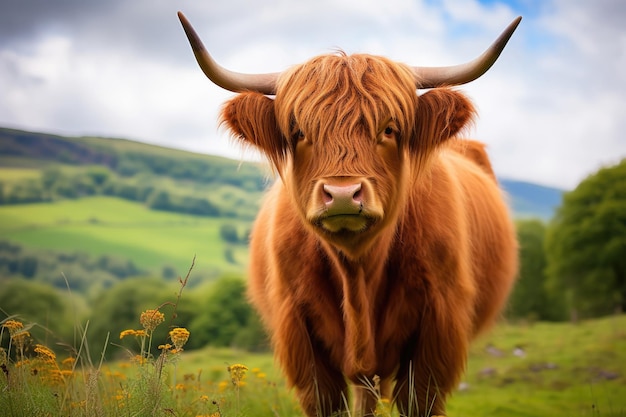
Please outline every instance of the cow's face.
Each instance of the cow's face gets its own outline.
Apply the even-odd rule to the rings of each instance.
[[[439,144],[457,132],[474,113],[470,103],[459,93],[446,89],[436,89],[420,96],[416,95],[414,75],[409,68],[383,58],[366,55],[345,56],[341,54],[318,57],[283,74],[279,81],[275,99],[256,93],[242,93],[225,105],[222,116],[224,122],[237,137],[261,150],[281,175],[304,222],[327,241],[353,256],[363,254],[380,231],[394,222],[403,206],[412,180],[424,170]]]

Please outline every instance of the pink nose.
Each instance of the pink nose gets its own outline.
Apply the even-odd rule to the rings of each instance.
[[[354,214],[360,213],[362,206],[362,187],[361,183],[354,183],[356,184],[340,185],[323,184],[323,200],[329,215]]]

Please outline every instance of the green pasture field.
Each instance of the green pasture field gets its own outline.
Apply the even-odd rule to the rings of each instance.
[[[449,416],[509,416],[514,417],[557,416],[596,416],[609,417],[626,416],[626,316],[622,315],[575,324],[565,323],[538,323],[530,325],[500,325],[492,332],[476,341],[473,346],[465,379],[466,389],[456,393],[449,403]],[[513,355],[515,348],[521,348],[523,356]]]
[[[33,179],[39,179],[41,175],[41,171],[39,168],[11,167],[0,167],[0,181],[5,182],[10,182],[22,180]]]
[[[223,255],[228,246],[219,237],[220,226],[225,222],[234,224],[241,234],[250,227],[250,223],[236,219],[211,218],[151,210],[140,204],[112,197],[92,197],[75,200],[64,200],[48,203],[0,206],[0,237],[32,248],[74,252],[79,251],[98,256],[111,255],[131,260],[140,268],[158,272],[165,265],[174,267],[179,275],[184,276],[196,255],[195,274],[214,275],[221,272],[243,272],[247,263],[247,249],[243,246],[236,246],[232,248],[237,265],[228,263]]]
[[[530,325],[501,324],[492,331],[474,342],[461,389],[454,393],[448,401],[448,416],[455,417],[493,416],[500,417],[570,417],[587,416],[610,417],[626,417],[626,315],[621,315],[574,324],[566,323],[538,323]],[[227,378],[226,365],[236,363],[246,364],[250,369],[257,368],[267,375],[268,380],[276,382],[281,399],[289,396],[283,392],[285,384],[270,354],[257,354],[210,348],[184,354],[178,366],[178,379],[201,370],[205,378],[217,381]],[[525,352],[523,357],[513,355],[515,347],[520,347]]]

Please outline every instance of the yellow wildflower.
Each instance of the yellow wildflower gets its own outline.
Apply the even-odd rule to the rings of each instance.
[[[39,358],[47,362],[55,362],[56,358],[55,354],[52,350],[45,346],[40,344],[36,344],[34,350],[34,352],[38,354]]]
[[[46,382],[51,385],[60,385],[64,383],[65,381],[63,373],[60,370],[56,369],[51,369],[46,372],[46,374],[42,379]]]
[[[136,331],[132,329],[128,329],[121,332],[119,338],[122,339],[128,336],[134,336]]]
[[[26,345],[30,337],[30,333],[28,331],[22,330],[11,335],[11,340],[14,345],[19,349],[23,349]]]
[[[172,345],[168,344],[161,344],[163,345],[159,345],[158,348],[160,350],[164,350],[166,351],[171,349],[172,347]]]
[[[129,336],[142,337],[147,336],[147,334],[146,330],[138,330],[129,329],[122,331],[120,334],[120,339],[122,339],[125,337]]]
[[[23,323],[20,322],[16,320],[8,320],[2,324],[2,327],[4,327],[8,329],[11,336],[12,336],[19,332],[24,328]]]
[[[189,331],[185,328],[175,328],[169,332],[170,339],[175,346],[177,351],[182,350],[182,346],[186,343],[190,335]]]
[[[62,367],[66,369],[72,369],[74,366],[76,359],[73,357],[68,357],[61,362]]]
[[[157,310],[153,310],[149,309],[141,313],[140,318],[140,322],[144,328],[148,331],[152,331],[160,324],[165,320],[164,314]]]
[[[227,369],[230,374],[233,385],[237,386],[241,386],[241,382],[245,376],[245,374],[248,369],[249,368],[244,365],[240,364],[236,364],[229,366]]]
[[[73,376],[73,371],[71,370],[61,370],[60,372],[63,377],[66,378],[66,377],[68,378]]]
[[[200,401],[207,402],[209,401],[209,397],[206,395],[201,395],[200,397]]]

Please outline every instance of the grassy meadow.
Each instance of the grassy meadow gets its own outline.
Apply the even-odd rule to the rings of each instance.
[[[149,310],[138,316],[137,327],[143,329],[126,331],[123,340],[112,334],[108,348],[125,352],[126,359],[100,363],[98,358],[85,358],[80,349],[88,340],[81,340],[72,356],[58,357],[43,345],[34,345],[29,349],[21,345],[15,323],[8,320],[2,321],[2,333],[11,333],[11,339],[4,337],[0,357],[3,374],[0,378],[0,407],[3,416],[126,416],[268,416],[290,417],[302,416],[292,391],[288,390],[269,353],[255,353],[209,347],[185,353],[183,346],[190,334],[184,329],[172,331],[168,340],[152,340],[151,331],[166,319],[150,324],[144,320],[153,314]],[[484,416],[514,417],[559,416],[590,416],[611,417],[626,416],[626,316],[622,315],[572,324],[537,323],[526,325],[501,324],[491,333],[476,341],[471,352],[467,373],[459,389],[448,401],[448,416]],[[395,416],[386,401],[380,401],[378,416]],[[147,343],[159,346],[161,354],[155,357],[147,355]],[[27,349],[36,354],[23,355]]]
[[[116,255],[133,261],[138,267],[151,271],[159,271],[164,264],[173,265],[178,271],[185,271],[192,258],[196,256],[195,270],[198,275],[217,275],[216,269],[222,272],[242,272],[247,261],[247,247],[241,246],[232,247],[236,264],[228,263],[223,255],[228,246],[219,238],[220,226],[225,222],[234,224],[242,234],[251,224],[245,220],[204,217],[151,210],[140,204],[112,197],[97,196],[72,200],[62,200],[46,203],[0,206],[0,237],[33,248],[63,251],[83,251],[93,255]]]

